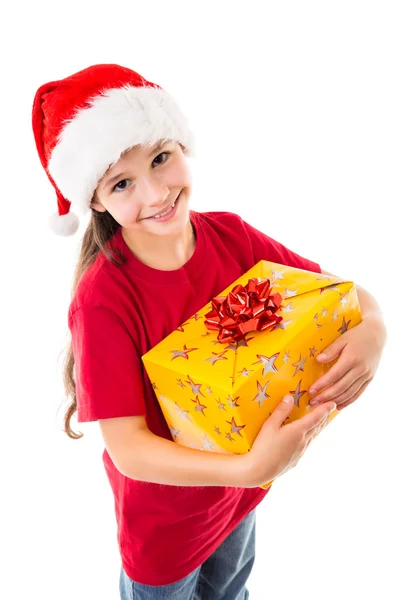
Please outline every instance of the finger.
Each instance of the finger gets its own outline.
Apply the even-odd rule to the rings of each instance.
[[[309,390],[309,395],[313,397],[323,389],[333,385],[347,375],[347,373],[353,369],[354,365],[349,366],[348,362],[339,359],[337,363],[325,374],[313,384],[311,386]]]
[[[366,376],[361,376],[342,393],[335,396],[334,400],[337,405],[344,403],[355,395],[360,389],[366,380]]]
[[[337,398],[344,394],[348,394],[346,399],[350,396],[349,391],[356,381],[359,381],[359,387],[361,386],[364,380],[365,376],[361,375],[358,372],[357,375],[354,368],[345,375],[343,379],[337,382],[332,386],[313,397],[310,401],[310,406],[315,406],[324,402],[328,400],[334,400],[337,404]],[[358,388],[352,393],[354,393],[360,388]]]
[[[305,447],[303,453],[307,450],[312,441],[317,437],[324,428],[328,422],[328,417],[326,420],[314,429],[313,435],[309,435],[311,436],[306,440]]]
[[[339,411],[353,403],[365,390],[366,388],[372,380],[371,378],[364,383],[356,394],[351,398],[337,407],[338,411]]]
[[[327,425],[329,418],[330,413],[325,415],[324,419],[308,432],[305,436],[306,441],[306,445],[312,441],[322,430]]]
[[[280,428],[283,424],[286,419],[290,414],[293,408],[293,396],[289,394],[286,394],[283,400],[280,402],[267,421],[269,427]]]
[[[305,428],[305,436],[312,432],[315,428],[320,426],[323,421],[331,414],[331,412],[335,410],[337,404],[333,403],[325,404],[315,409],[314,408],[314,412],[320,408],[326,408],[326,410],[316,414],[315,418],[310,427]]]
[[[337,338],[333,343],[323,349],[315,358],[322,363],[331,362],[340,355],[348,344],[348,337],[346,333]]]
[[[316,436],[325,426],[329,419],[329,417],[331,413],[327,413],[321,421],[311,430],[306,434],[306,438],[308,436]]]
[[[298,420],[293,422],[292,425],[298,424],[305,433],[307,433],[320,423],[324,418],[328,414],[329,414],[336,408],[336,404],[333,402],[329,402],[315,408],[305,416]]]
[[[327,425],[329,421],[329,417],[330,413],[329,413],[327,414],[326,414],[323,420],[317,425],[306,435],[306,439],[305,446],[299,457],[299,459],[301,458],[308,448],[311,443],[321,432]]]

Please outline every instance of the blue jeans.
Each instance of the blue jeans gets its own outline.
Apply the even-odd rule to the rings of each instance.
[[[253,509],[236,527],[206,561],[186,577],[172,584],[157,586],[146,585],[135,582],[129,578],[123,569],[121,569],[120,580],[120,594],[121,600],[245,600],[249,599],[249,593],[245,585],[253,566],[255,558],[255,543],[256,509]]]

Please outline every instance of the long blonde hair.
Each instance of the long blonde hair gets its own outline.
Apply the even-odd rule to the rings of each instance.
[[[120,225],[112,216],[108,211],[100,212],[91,208],[92,213],[90,221],[84,234],[77,264],[74,273],[71,296],[74,296],[77,286],[81,278],[87,269],[93,264],[99,253],[103,253],[109,261],[118,266],[124,264],[126,260],[124,256],[115,249],[111,249],[105,247],[106,243],[115,233]],[[71,419],[77,409],[76,394],[76,385],[74,373],[75,361],[73,353],[71,334],[65,350],[65,358],[63,362],[63,380],[65,392],[65,398],[63,402],[67,402],[67,407],[64,416],[64,431],[71,439],[78,439],[84,436],[82,433],[75,433],[71,428]]]

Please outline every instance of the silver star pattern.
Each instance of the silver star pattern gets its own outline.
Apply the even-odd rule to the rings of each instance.
[[[247,425],[243,425],[241,426],[236,424],[235,419],[236,418],[232,417],[231,421],[226,421],[227,423],[231,425],[231,433],[236,433],[241,437],[243,437],[241,433],[239,432]]]
[[[284,296],[285,295],[287,297],[292,297],[297,295],[299,290],[298,289],[294,290],[291,290],[287,288],[285,288]]]
[[[204,398],[204,394],[201,391],[200,389],[203,384],[196,384],[188,374],[188,380],[185,382],[189,384],[192,390],[192,394],[195,395],[202,395]]]
[[[200,412],[205,416],[204,412],[203,412],[207,407],[206,405],[202,405],[199,400],[198,396],[197,395],[195,400],[192,399],[191,401],[196,404],[195,411],[196,412]]]
[[[267,381],[262,387],[258,380],[257,383],[257,393],[252,402],[259,402],[259,407],[262,408],[262,404],[266,399],[270,397],[267,393],[266,391],[268,384],[269,386],[270,381]]]
[[[225,408],[225,404],[222,402],[221,402],[219,398],[217,399],[216,400],[216,401],[218,405],[218,409],[221,410],[225,410],[223,411],[227,410]]]
[[[189,412],[190,411],[182,409],[175,401],[175,407],[174,405],[175,410],[177,410],[180,417],[184,420],[191,422],[191,420],[189,416]]]
[[[169,428],[172,435],[175,438],[181,439],[181,436],[179,435],[180,431],[171,426],[170,428]]]
[[[289,324],[295,319],[290,319],[288,320],[283,320],[276,324],[271,331],[273,331],[277,329],[281,329],[286,330],[288,324]]]
[[[197,405],[195,409],[195,412],[201,412],[201,414],[205,416],[204,413],[204,409],[208,407],[204,404],[200,404],[200,401],[198,396],[196,396],[196,400],[192,400],[192,402],[193,402]]]
[[[235,352],[236,352],[237,348],[237,347],[236,343],[230,343],[226,348],[226,350],[231,350]]]
[[[350,324],[351,320],[350,320],[346,322],[345,318],[343,316],[342,321],[342,325],[340,329],[338,329],[338,332],[342,334],[342,335],[348,331],[348,325]]]
[[[297,374],[299,370],[304,371],[304,364],[307,359],[307,357],[306,356],[303,360],[302,358],[302,354],[300,352],[300,357],[298,361],[292,364],[296,369],[293,375],[293,377]]]
[[[254,339],[254,335],[253,337],[247,337],[243,339],[238,341],[237,344],[237,349],[241,347],[248,347],[248,342],[249,342]]]
[[[215,363],[216,362],[222,360],[228,360],[227,357],[223,356],[226,352],[228,350],[224,350],[224,351],[220,353],[216,353],[212,352],[213,356],[210,357],[204,360],[206,361],[203,362],[210,362],[213,366]]]
[[[182,324],[178,327],[177,327],[176,331],[183,332],[184,332],[184,327],[190,324],[188,323],[190,322],[186,322]]]
[[[248,377],[250,375],[248,374],[254,371],[252,370],[248,370],[245,368],[243,368],[242,373],[241,371],[240,376],[244,376]]]
[[[271,285],[272,286],[273,284],[278,287],[279,283],[275,283],[279,280],[283,280],[284,272],[285,271],[272,270]]]
[[[300,391],[301,384],[302,380],[300,380],[296,387],[296,389],[289,392],[292,396],[293,395],[294,400],[294,404],[298,407],[299,407],[299,402],[301,398],[306,392],[304,389],[304,391]]]
[[[269,357],[262,355],[256,354],[258,355],[256,355],[259,360],[251,364],[253,364],[253,365],[262,363],[263,365],[263,369],[262,376],[264,377],[267,373],[278,372],[278,370],[275,366],[274,364],[276,360],[279,355],[279,353],[277,353]]]
[[[200,449],[204,450],[213,450],[211,449],[215,446],[214,445],[208,438],[206,434],[201,438],[204,442],[203,448]]]
[[[323,326],[320,324],[318,324],[318,313],[314,315],[314,320],[316,324],[317,329],[318,328],[320,328]]]
[[[340,302],[343,308],[348,301],[348,293],[344,294],[340,293],[341,298],[340,301]]]
[[[285,305],[281,305],[280,310],[283,312],[291,312],[295,310],[296,310],[292,305],[292,304],[290,301],[289,303],[284,306]]]
[[[238,408],[240,405],[238,403],[239,396],[233,399],[231,395],[227,395],[229,396],[226,399],[228,402],[230,408]]]
[[[173,350],[168,352],[173,354],[173,356],[171,359],[171,361],[178,357],[182,357],[186,359],[188,359],[188,353],[199,349],[197,348],[190,348],[188,349],[186,345],[184,345],[182,350]]]

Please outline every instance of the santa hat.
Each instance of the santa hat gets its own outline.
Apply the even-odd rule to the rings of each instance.
[[[64,79],[44,84],[36,92],[32,112],[32,122],[36,145],[41,162],[56,192],[58,209],[50,218],[50,227],[57,234],[66,236],[75,234],[80,223],[76,214],[69,211],[71,203],[84,214],[88,213],[93,194],[105,172],[118,161],[122,153],[136,145],[152,145],[159,141],[171,140],[182,144],[187,155],[193,155],[193,137],[187,125],[186,118],[172,97],[158,85],[148,81],[136,72],[115,64],[101,64],[91,66]]]

